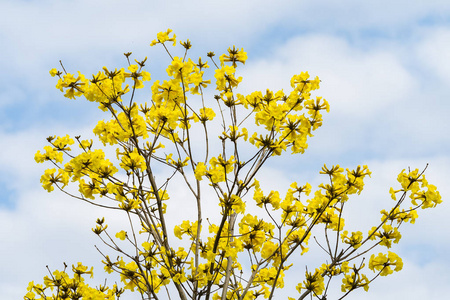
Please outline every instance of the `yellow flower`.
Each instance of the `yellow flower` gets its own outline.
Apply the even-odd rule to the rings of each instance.
[[[271,191],[268,196],[264,196],[263,192],[259,189],[255,189],[253,199],[256,200],[256,204],[260,207],[263,207],[263,205],[270,204],[273,208],[274,210],[279,208],[281,199],[280,200],[279,192],[277,191]]]
[[[234,49],[228,48],[228,51],[229,55],[224,54],[220,56],[221,66],[224,66],[224,62],[232,62],[232,66],[235,68],[237,66],[236,62],[241,62],[243,65],[247,59],[247,54],[242,47],[241,50],[236,49],[234,45],[233,48]]]
[[[56,88],[63,92],[65,87],[66,90],[64,96],[71,99],[75,99],[75,97],[77,97],[83,94],[84,90],[82,88],[83,86],[88,84],[88,80],[86,79],[84,75],[79,72],[78,71],[78,76],[76,79],[73,74],[68,73],[64,75],[62,79],[59,79]]]
[[[62,163],[63,161],[63,153],[58,151],[50,146],[44,146],[45,153],[41,154],[39,150],[35,155],[35,160],[37,163],[41,163],[48,160],[53,161],[57,163]]]
[[[306,272],[305,274],[306,278],[302,285],[302,283],[299,283],[296,287],[300,294],[301,293],[301,289],[305,289],[315,293],[315,294],[320,295],[322,294],[325,289],[324,280],[324,279],[320,274],[320,270],[316,269],[314,273]]]
[[[373,227],[369,232],[370,239],[373,240],[377,237],[380,238],[380,245],[386,246],[387,248],[391,248],[392,244],[392,240],[394,243],[398,243],[401,238],[401,235],[397,228],[392,226],[388,224],[384,224],[382,227],[383,231],[378,231],[374,233],[376,227]]]
[[[130,170],[130,169],[134,171],[138,169],[140,169],[143,171],[145,171],[147,167],[146,164],[144,157],[143,157],[138,153],[137,149],[134,149],[133,152],[129,152],[123,155],[122,154],[122,159],[120,165],[124,170]]]
[[[240,82],[242,81],[242,77],[237,78],[237,80],[234,76],[235,70],[235,68],[231,66],[224,66],[221,68],[216,70],[214,75],[216,79],[216,89],[220,91],[224,91],[227,87],[226,84],[228,83],[230,88],[231,87],[237,87]]]
[[[131,77],[134,81],[135,82],[133,86],[135,88],[139,89],[144,87],[143,81],[148,81],[152,78],[149,72],[143,70],[140,72],[138,72],[140,66],[133,64],[128,67],[128,70],[132,73],[129,73],[123,72],[125,78]]]
[[[209,108],[202,108],[199,110],[199,114],[195,114],[194,117],[194,121],[196,122],[200,121],[203,123],[207,122],[205,121],[209,121],[213,120],[216,115],[213,109]]]
[[[202,176],[206,175],[207,169],[204,163],[203,162],[199,162],[195,168],[195,171],[194,171],[196,179],[200,181],[202,180]]]
[[[350,237],[348,237],[348,231],[344,231],[341,235],[341,238],[344,243],[348,244],[356,249],[360,247],[363,239],[362,232],[358,231],[356,232],[352,232]]]
[[[174,233],[177,238],[182,239],[182,235],[184,234],[188,234],[191,238],[192,240],[196,238],[197,234],[198,227],[198,223],[197,221],[192,223],[190,221],[186,220],[182,222],[181,226],[176,225],[174,228]]]
[[[344,293],[355,289],[361,287],[363,287],[365,291],[368,291],[369,287],[369,281],[366,275],[353,272],[351,273],[353,274],[346,274],[342,280],[341,291]]]
[[[150,45],[151,46],[153,46],[159,43],[163,44],[164,43],[167,41],[169,41],[173,42],[173,46],[177,45],[176,44],[176,36],[177,35],[173,34],[173,37],[169,37],[169,35],[172,31],[173,30],[169,29],[165,32],[159,32],[157,35],[157,39],[152,41]]]
[[[61,151],[68,151],[72,150],[67,146],[74,144],[73,138],[72,140],[69,136],[70,135],[67,135],[63,137],[57,137],[55,141],[52,141],[52,143],[56,149],[56,150]]]
[[[56,76],[58,73],[57,69],[56,68],[52,68],[49,72],[52,77]]]
[[[53,191],[54,189],[53,184],[57,183],[61,183],[64,185],[60,188],[64,188],[68,183],[69,179],[69,175],[62,169],[58,169],[58,173],[59,174],[55,175],[56,169],[52,168],[54,169],[47,169],[41,177],[40,181],[42,184],[43,188],[49,192]]]
[[[78,262],[77,266],[76,268],[73,264],[72,266],[72,270],[78,277],[84,274],[90,274],[92,279],[93,277],[93,266],[88,272],[88,268],[87,266],[83,266],[81,262]]]
[[[278,247],[278,245],[270,241],[266,241],[263,245],[262,249],[261,250],[261,257],[265,259],[266,259],[273,255],[277,249]]]
[[[382,276],[386,276],[393,273],[393,271],[398,271],[400,271],[403,267],[403,263],[401,258],[396,254],[392,252],[388,251],[388,255],[386,256],[385,254],[379,253],[377,257],[374,253],[370,258],[369,265],[369,269],[370,269],[375,272],[376,271],[380,271],[380,275]],[[393,270],[391,269],[391,266],[394,266],[396,268]]]
[[[123,231],[117,232],[119,233],[116,233],[115,237],[120,239],[121,240],[125,240],[125,239],[127,235],[127,233],[126,232],[122,230]]]

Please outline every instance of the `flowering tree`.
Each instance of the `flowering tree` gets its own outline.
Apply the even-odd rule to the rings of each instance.
[[[293,182],[283,198],[278,191],[264,191],[257,179],[259,172],[268,159],[274,159],[289,151],[293,154],[305,153],[308,138],[322,125],[322,113],[330,111],[327,100],[311,95],[321,85],[318,77],[312,79],[306,71],[292,77],[290,92],[257,91],[245,96],[236,92],[242,80],[237,74],[237,65],[246,63],[247,55],[243,49],[231,48],[216,61],[212,52],[207,54],[211,61],[195,63],[186,56],[191,46],[189,40],[180,43],[185,48],[183,57],[172,56],[167,46],[170,41],[176,47],[176,36],[169,30],[158,34],[150,46],[161,45],[172,60],[167,70],[170,80],[152,83],[150,103],[137,101],[138,92],[150,78],[150,73],[144,70],[146,59],[130,63],[131,53],[125,53],[128,69],[110,70],[105,67],[88,81],[83,74],[76,75],[54,69],[49,74],[59,77],[57,86],[70,100],[83,96],[89,101],[98,103],[100,109],[110,116],[110,121],[99,121],[92,131],[105,148],[113,147],[117,157],[109,157],[90,140],[77,136],[49,137],[43,153],[37,152],[35,159],[38,163],[49,161],[54,167],[46,170],[40,179],[44,189],[50,192],[56,188],[78,199],[103,208],[123,210],[131,229],[113,233],[108,231],[104,218],[99,218],[93,231],[118,258],[112,258],[100,250],[106,273],[119,273],[123,287],[111,286],[90,287],[83,277],[94,272],[80,263],[72,266],[73,276],[67,270],[50,272],[42,284],[30,283],[25,299],[117,299],[127,290],[139,293],[143,299],[177,298],[182,299],[273,299],[276,292],[284,287],[284,278],[293,264],[308,254],[308,243],[311,235],[323,234],[323,240],[317,242],[325,256],[324,263],[307,270],[296,285],[298,293],[288,299],[316,298],[325,300],[332,279],[341,280],[342,298],[360,287],[367,291],[372,281],[379,276],[385,276],[402,269],[402,259],[393,252],[371,254],[366,267],[365,259],[377,245],[389,248],[401,238],[398,228],[404,223],[415,223],[418,209],[433,208],[442,201],[437,188],[426,181],[423,170],[403,171],[398,175],[399,188],[389,190],[394,203],[391,208],[381,211],[381,221],[366,233],[345,231],[344,210],[353,194],[361,194],[365,178],[371,174],[367,166],[358,166],[353,170],[345,170],[338,165],[330,167],[324,166],[321,171],[326,181],[313,192],[310,184]],[[185,200],[186,206],[195,206],[195,216],[172,228],[168,228],[166,208],[171,205],[169,183],[176,175],[183,180],[189,193]],[[203,78],[209,63],[215,67],[215,86],[217,94],[212,100],[204,94],[211,81]],[[157,172],[165,168],[173,174],[168,178],[156,178]],[[216,211],[205,211],[205,201],[218,203]],[[78,194],[67,190],[67,185],[78,185]],[[133,252],[123,250],[125,243],[132,246]],[[199,135],[203,151],[196,150]],[[79,147],[78,152],[70,148],[75,142]],[[211,129],[220,130],[211,135]],[[256,208],[248,208],[252,202]]]

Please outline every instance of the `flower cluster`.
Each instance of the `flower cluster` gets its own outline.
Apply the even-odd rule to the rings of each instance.
[[[65,270],[61,271],[56,270],[48,276],[44,276],[44,284],[35,284],[33,281],[29,283],[27,290],[28,291],[24,297],[25,300],[36,300],[59,299],[77,299],[108,300],[112,300],[119,299],[125,290],[114,284],[112,288],[100,285],[99,287],[94,288],[85,283],[84,275],[91,275],[91,279],[93,276],[93,267],[89,271],[87,266],[83,266],[80,262],[76,265],[78,266],[72,265],[73,278],[72,279]]]
[[[237,92],[243,79],[238,70],[249,59],[244,49],[233,46],[215,62],[213,51],[206,54],[210,61],[206,62],[199,58],[197,63],[187,56],[191,42],[181,42],[185,56],[173,56],[166,46],[167,42],[177,46],[176,36],[169,30],[159,33],[151,45],[163,46],[170,58],[165,81],[156,80],[149,84],[151,95],[146,101],[138,100],[139,91],[151,81],[151,74],[144,69],[148,59],[130,62],[131,53],[124,53],[129,66],[112,71],[105,67],[90,79],[78,72],[78,76],[53,69],[49,73],[59,78],[56,86],[67,98],[74,99],[84,96],[88,101],[96,102],[109,119],[100,120],[92,131],[104,149],[97,148],[92,139],[64,136],[47,138],[50,145],[35,154],[36,163],[51,162],[54,167],[45,171],[41,178],[42,187],[50,193],[56,187],[77,198],[97,206],[119,210],[126,214],[132,230],[122,230],[111,235],[103,217],[98,219],[93,232],[118,255],[110,256],[102,253],[105,271],[118,273],[125,290],[140,292],[143,299],[156,299],[161,291],[169,291],[168,285],[175,287],[179,299],[254,299],[261,297],[273,299],[276,290],[284,287],[284,278],[290,271],[294,255],[305,255],[309,250],[309,242],[312,235],[328,262],[312,271],[306,270],[304,278],[299,279],[296,289],[302,299],[309,295],[326,298],[330,280],[342,277],[341,291],[346,294],[360,288],[367,291],[372,280],[379,275],[387,275],[402,268],[402,260],[392,252],[371,257],[368,266],[376,275],[371,280],[363,273],[364,263],[350,268],[349,263],[379,245],[389,248],[400,240],[399,226],[404,222],[415,223],[418,207],[431,208],[442,202],[439,193],[418,170],[407,173],[402,171],[398,178],[401,188],[389,191],[396,204],[391,210],[382,210],[382,220],[364,236],[361,231],[351,232],[345,229],[345,209],[351,198],[364,190],[364,181],[372,174],[366,165],[358,166],[354,170],[324,165],[320,172],[326,179],[313,192],[310,183],[293,182],[285,193],[275,190],[265,191],[257,179],[261,166],[290,149],[291,154],[304,153],[315,130],[322,126],[324,115],[330,109],[327,100],[313,94],[320,88],[321,80],[304,71],[291,77],[289,91],[256,91],[243,95]],[[75,277],[71,278],[64,272],[54,271],[52,277],[44,278],[44,286],[31,283],[25,299],[51,299],[45,293],[50,289],[54,293],[52,299],[115,299],[124,291],[114,286],[94,289],[85,284],[82,276],[93,272],[80,264],[72,269]],[[195,207],[197,218],[180,220],[170,229],[167,214],[171,202],[169,194],[170,181],[177,175],[191,193],[182,196],[186,206]],[[211,83],[212,74],[204,74],[210,66],[215,66],[215,96],[209,101],[204,91]],[[206,206],[218,207],[216,215],[205,217]],[[408,209],[401,207],[408,193],[413,206]],[[128,254],[122,243],[130,244],[136,250]],[[78,195],[65,188],[71,185],[78,186]],[[322,240],[316,240],[317,230],[326,234]],[[210,135],[210,130],[220,128],[218,135]],[[115,153],[115,157],[107,157],[107,153]],[[205,151],[199,151],[198,146],[204,146]],[[158,174],[170,174],[163,179]],[[209,188],[210,193],[204,193],[203,188]],[[72,147],[77,141],[78,149]]]

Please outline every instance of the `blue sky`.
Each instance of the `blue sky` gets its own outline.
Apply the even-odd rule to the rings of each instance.
[[[29,281],[39,282],[46,273],[45,265],[59,269],[64,261],[70,264],[79,261],[95,266],[100,281],[101,258],[92,245],[100,243],[90,231],[96,218],[103,214],[58,193],[49,194],[40,187],[39,179],[45,167],[34,162],[34,153],[45,145],[45,138],[50,135],[90,135],[91,129],[103,115],[88,101],[66,99],[54,87],[56,80],[47,73],[62,60],[67,69],[92,75],[105,66],[112,68],[125,66],[122,53],[131,51],[138,60],[148,55],[148,68],[153,80],[164,77],[168,59],[161,48],[149,47],[157,32],[172,28],[181,40],[190,39],[193,45],[191,57],[205,56],[209,50],[221,55],[230,46],[244,47],[250,57],[240,73],[244,78],[241,93],[270,89],[289,89],[289,77],[304,70],[322,79],[319,93],[330,102],[331,111],[325,118],[324,125],[310,141],[308,151],[292,161],[281,160],[269,163],[260,180],[270,188],[283,190],[294,180],[320,183],[319,170],[324,163],[352,168],[359,164],[367,164],[374,173],[362,195],[356,198],[350,222],[363,227],[378,219],[378,211],[390,204],[388,189],[396,184],[396,176],[404,168],[423,168],[428,162],[427,179],[438,186],[444,201],[438,209],[422,211],[416,225],[402,227],[403,240],[392,249],[404,259],[404,270],[389,277],[376,280],[368,293],[357,291],[346,299],[397,299],[401,296],[410,299],[436,298],[449,293],[449,262],[446,255],[450,250],[449,215],[450,123],[450,7],[447,1],[276,1],[169,1],[88,1],[12,1],[0,0],[0,43],[2,47],[0,58],[0,189],[0,232],[3,238],[0,247],[0,263],[5,271],[0,273],[0,296],[5,300],[21,299]],[[110,220],[120,222],[120,216],[106,214]]]

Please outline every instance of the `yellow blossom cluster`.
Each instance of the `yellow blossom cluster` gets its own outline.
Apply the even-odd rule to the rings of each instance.
[[[24,298],[26,300],[41,300],[56,299],[60,300],[65,299],[79,299],[104,300],[112,300],[119,299],[121,294],[123,294],[124,289],[118,288],[115,283],[112,288],[100,285],[99,287],[94,288],[88,285],[85,281],[84,275],[89,275],[93,278],[93,267],[88,271],[88,267],[83,265],[79,262],[77,266],[72,265],[73,278],[72,279],[66,271],[60,271],[56,270],[49,276],[44,276],[44,284],[35,284],[33,281],[29,283],[27,290],[28,291]]]
[[[206,55],[211,60],[194,62],[187,54],[192,45],[189,41],[179,43],[185,48],[185,56],[173,56],[165,44],[178,45],[176,36],[170,29],[159,33],[150,45],[161,45],[168,53],[170,61],[166,70],[169,79],[151,81],[151,74],[144,69],[148,60],[130,62],[131,53],[124,53],[129,66],[112,70],[105,67],[89,79],[80,72],[76,75],[52,69],[50,74],[59,78],[56,86],[68,99],[83,97],[96,104],[109,117],[99,121],[92,131],[105,150],[96,148],[92,139],[53,136],[48,138],[49,145],[35,155],[36,163],[51,162],[54,168],[46,170],[41,178],[42,187],[50,193],[56,187],[76,198],[104,208],[117,209],[127,215],[131,230],[121,230],[111,235],[103,217],[98,219],[92,231],[117,255],[111,256],[102,254],[105,272],[118,272],[125,291],[139,292],[143,299],[157,299],[160,293],[175,289],[178,299],[232,299],[249,300],[259,298],[274,299],[275,291],[283,288],[295,256],[307,254],[311,236],[325,256],[326,262],[297,281],[296,289],[299,294],[294,299],[312,296],[326,298],[329,281],[339,276],[342,280],[341,291],[346,294],[360,288],[367,291],[372,280],[402,269],[402,260],[392,252],[371,257],[368,268],[377,273],[371,280],[363,273],[364,263],[350,267],[349,263],[379,244],[390,248],[401,239],[398,227],[404,222],[413,223],[418,216],[416,208],[431,208],[442,202],[439,193],[418,170],[407,173],[403,170],[397,178],[402,188],[389,191],[396,204],[391,210],[382,210],[382,220],[364,236],[362,231],[346,231],[345,210],[352,196],[360,194],[364,188],[364,181],[372,174],[366,165],[347,170],[338,165],[324,166],[320,172],[326,179],[314,191],[309,183],[292,182],[287,192],[264,190],[257,179],[260,169],[267,161],[290,150],[292,154],[304,153],[315,130],[322,126],[324,115],[330,109],[327,100],[313,94],[320,88],[321,80],[304,71],[291,77],[289,91],[256,91],[243,95],[237,92],[243,79],[237,70],[249,59],[244,49],[233,46],[215,62],[213,51]],[[82,275],[93,273],[80,264],[73,268],[73,280],[64,272],[56,271],[44,279],[44,286],[31,283],[25,299],[116,299],[123,291],[116,286],[92,288],[85,284]],[[167,213],[171,204],[169,193],[172,178],[176,176],[185,184],[190,193],[182,196],[186,206],[195,208],[197,218],[189,220],[187,216],[170,228]],[[214,76],[215,94],[210,100],[205,92]],[[140,91],[148,85],[152,96],[140,99]],[[205,210],[212,205],[218,209],[211,218],[205,216]],[[413,206],[408,209],[401,207],[408,193]],[[65,189],[72,184],[78,186],[78,195]],[[124,243],[134,247],[133,253],[126,253]],[[210,66],[215,66],[214,75],[205,73]],[[322,240],[315,239],[319,232],[325,232]],[[210,130],[221,128],[211,136]],[[46,294],[49,290],[54,293],[52,298]],[[198,151],[198,146],[204,146],[205,151]],[[107,153],[115,153],[115,157],[107,157]],[[202,192],[207,187],[211,193]],[[176,208],[184,214],[183,207]],[[76,142],[79,149],[72,149]]]

